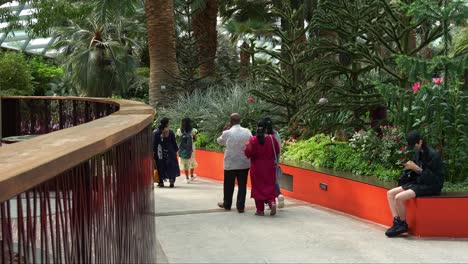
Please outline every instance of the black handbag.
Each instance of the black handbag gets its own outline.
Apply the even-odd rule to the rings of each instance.
[[[398,180],[398,186],[401,186],[410,183],[415,183],[417,180],[417,175],[414,171],[410,170],[404,170],[401,174],[400,178]]]

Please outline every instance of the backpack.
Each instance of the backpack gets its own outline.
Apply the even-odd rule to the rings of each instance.
[[[193,142],[192,135],[191,131],[189,132],[182,132],[180,145],[179,146],[179,157],[184,159],[188,159],[191,158],[193,150],[193,145],[192,147]]]

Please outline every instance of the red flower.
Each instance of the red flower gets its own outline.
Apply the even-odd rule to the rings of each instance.
[[[255,100],[251,97],[250,97],[246,100],[250,103],[251,103]]]
[[[403,147],[398,150],[403,151]]]
[[[441,147],[439,146],[434,147],[438,150],[441,150]]]
[[[418,83],[414,83],[412,86],[412,88],[413,92],[417,92],[420,88],[420,82],[416,82]]]
[[[434,78],[432,79],[435,84],[441,84],[444,80],[444,78],[442,77],[438,78]]]

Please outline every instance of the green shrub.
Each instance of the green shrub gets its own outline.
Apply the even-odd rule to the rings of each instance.
[[[135,100],[141,101],[147,103],[149,102],[149,75],[150,69],[147,67],[140,67],[135,70],[130,76],[128,87],[122,94],[122,97],[126,99]]]
[[[282,159],[291,160],[303,161],[311,164],[315,166],[323,166],[329,164],[330,156],[330,152],[325,150],[325,146],[328,146],[332,144],[331,139],[325,135],[319,134],[307,140],[297,142],[284,148],[282,155]]]
[[[172,129],[179,128],[181,121],[184,117],[190,117],[195,127],[208,138],[211,143],[216,144],[215,139],[220,135],[225,124],[229,122],[229,118],[230,114],[236,112],[242,116],[241,125],[251,130],[255,129],[258,120],[266,116],[270,116],[274,119],[274,114],[279,112],[277,107],[271,105],[250,94],[251,89],[260,89],[252,83],[231,83],[226,86],[213,86],[204,91],[196,90],[191,95],[185,94],[179,96],[177,101],[167,108],[162,108],[157,111],[158,119],[164,117],[168,117],[171,121],[170,125]]]
[[[336,142],[333,148],[334,162],[335,160],[334,164],[333,169],[337,170],[346,171],[351,171],[362,163],[362,158],[361,160],[360,155],[356,155],[356,153],[354,149],[346,142]]]
[[[463,181],[465,182],[457,183],[445,182],[443,188],[442,192],[450,192],[459,191],[468,192],[468,180]]]
[[[468,160],[468,114],[466,110],[468,106],[468,96],[465,91],[458,85],[451,84],[446,87],[442,84],[433,84],[429,83],[422,86],[414,95],[414,103],[412,108],[411,115],[415,118],[414,129],[420,130],[429,144],[439,150],[445,165],[446,173],[446,180],[453,182],[462,182],[468,178],[466,171]]]
[[[405,142],[406,142],[404,133],[395,127],[384,126],[379,128],[382,130],[382,138],[379,138],[374,130],[370,130],[362,133],[355,133],[350,140],[350,145],[355,151],[361,155],[361,159],[369,163],[382,164],[387,168],[396,170],[401,169],[401,162],[405,159],[410,158],[410,154],[406,152]]]
[[[371,144],[374,139],[360,139],[353,141],[351,145],[347,142],[334,142],[327,135],[319,134],[307,140],[302,141],[298,141],[291,145],[286,146],[282,154],[282,158],[286,160],[296,160],[306,162],[316,166],[344,171],[350,171],[356,175],[373,176],[385,181],[394,181],[399,177],[400,169],[393,168],[393,164],[384,162],[380,162],[380,159],[373,160],[366,157],[361,150],[356,149],[355,146],[360,146],[360,149],[365,148],[367,154],[373,155],[379,157],[377,154],[367,148],[366,144],[369,146],[378,146],[377,141]],[[380,144],[380,149],[387,147]]]
[[[33,89],[32,78],[30,70],[26,60],[22,53],[12,52],[7,52],[0,55],[0,95],[23,95],[21,96],[33,95],[34,91]]]
[[[42,96],[46,95],[49,90],[51,90],[51,83],[63,74],[63,69],[52,64],[46,61],[45,61],[43,57],[35,57],[29,60],[29,66],[31,70],[31,74],[33,78],[34,95],[38,96]]]

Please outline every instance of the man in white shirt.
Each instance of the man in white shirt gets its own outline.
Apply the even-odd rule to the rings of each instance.
[[[237,178],[238,187],[237,200],[236,206],[239,213],[243,213],[245,209],[246,189],[249,167],[250,169],[250,160],[245,156],[244,151],[247,143],[252,135],[249,130],[240,126],[241,116],[237,113],[230,114],[230,124],[225,126],[225,129],[222,134],[217,140],[218,144],[225,146],[224,161],[224,195],[223,202],[219,202],[218,206],[226,210],[230,210],[232,205],[232,199],[235,183],[235,179]]]

